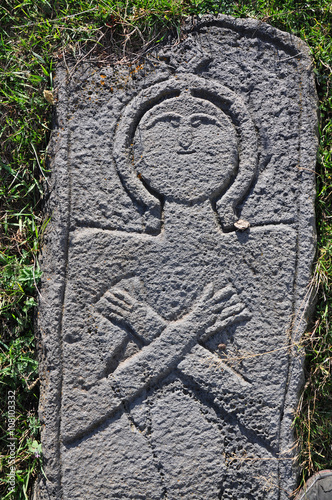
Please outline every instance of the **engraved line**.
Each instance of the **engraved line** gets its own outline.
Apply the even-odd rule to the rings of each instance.
[[[297,346],[303,349],[303,345],[300,341],[269,351],[266,351],[262,353],[243,355],[245,356],[232,357],[228,357],[227,355],[225,359],[221,358],[220,360],[225,361],[234,361],[258,357],[274,353],[280,351],[284,350],[288,350],[292,347],[296,347]]]
[[[229,372],[236,377],[240,379],[240,383],[248,386],[253,384],[241,375],[238,371],[231,367],[226,363],[226,359],[222,359],[220,358],[209,350],[199,344],[202,349],[207,352],[210,359],[206,359],[202,360],[199,356],[194,356],[194,361],[198,361],[201,365],[207,365],[210,367],[216,366],[220,367],[227,372]],[[191,351],[188,356],[192,356],[195,354]]]
[[[162,234],[153,235],[145,233],[133,232],[129,232],[117,230],[107,229],[91,226],[81,226],[73,229],[70,231],[74,233],[78,233],[84,237],[84,233],[88,234],[98,234],[99,232],[108,233],[117,236],[121,236],[128,235],[128,237],[134,237],[143,240],[147,241],[152,239],[161,238]]]
[[[237,461],[242,461],[240,462],[247,461],[287,461],[285,460],[291,461],[289,460],[294,461],[294,458],[287,458],[267,457],[263,457],[247,458],[237,455],[233,455],[235,456],[227,457],[226,460],[231,462],[236,460]]]
[[[67,232],[64,251],[65,265],[63,281],[62,303],[61,307],[59,325],[60,359],[60,366],[61,366],[59,379],[59,388],[60,390],[58,396],[59,404],[58,402],[59,414],[58,437],[58,451],[60,475],[59,482],[60,489],[59,493],[63,500],[63,468],[60,444],[62,441],[61,431],[62,417],[62,405],[63,383],[63,331],[64,307],[68,278],[69,254],[70,227],[72,207],[72,182],[70,164],[70,130],[68,130],[67,141],[67,162],[68,168],[67,172],[68,178],[68,211],[66,232]]]
[[[281,63],[297,57],[301,56],[301,52],[299,52],[293,56],[291,56],[287,58],[283,59],[279,59],[278,62],[278,63],[282,62]]]
[[[162,233],[155,235],[144,233],[135,232],[131,231],[132,232],[121,231],[117,229],[112,229],[89,225],[84,225],[83,223],[69,230],[72,232],[77,232],[82,233],[86,232],[87,234],[100,231],[106,233],[111,233],[116,235],[127,235],[133,237],[137,237],[144,240],[155,239],[162,236]],[[289,219],[284,221],[278,222],[265,222],[262,224],[250,225],[250,231],[257,229],[257,231],[265,227],[274,228],[272,227],[278,228],[283,227],[288,230],[289,226],[293,227],[296,222],[292,219]],[[230,234],[227,232],[222,232],[222,234]]]
[[[263,448],[264,448],[274,456],[275,456],[277,452],[270,443],[252,429],[248,428],[238,419],[237,415],[230,413],[226,410],[216,401],[215,396],[199,385],[191,375],[186,375],[177,369],[178,375],[187,390],[191,391],[202,404],[213,409],[218,420],[223,420],[227,423],[233,426],[237,426],[242,435],[245,436],[248,441],[252,443],[256,443]],[[202,395],[204,392],[204,398]]]
[[[296,235],[295,269],[292,286],[293,295],[292,306],[292,319],[288,335],[288,340],[289,352],[287,365],[286,380],[282,403],[278,429],[278,446],[280,449],[281,443],[281,436],[283,427],[284,411],[291,380],[292,372],[291,368],[292,362],[292,355],[291,348],[294,337],[294,331],[296,311],[296,306],[297,306],[295,297],[297,292],[298,273],[299,261],[299,222],[300,210],[298,198],[296,200],[296,213],[298,224]],[[300,81],[295,82],[298,84],[300,112],[298,118],[298,130],[301,131],[302,113],[302,102],[301,93],[302,89],[301,80],[301,74],[298,75]],[[278,467],[278,484],[279,488],[278,495],[278,500],[281,500],[282,480],[282,471],[279,462]],[[301,165],[301,133],[299,133],[298,142],[298,165]],[[297,171],[296,177],[297,181],[300,182],[300,175]]]
[[[151,413],[151,407],[152,405],[148,395],[145,400],[145,404],[147,409],[146,428],[147,433],[143,432],[142,434],[146,440],[151,451],[153,457],[156,463],[154,465],[157,470],[157,474],[158,474],[161,482],[162,490],[162,495],[160,500],[167,500],[168,496],[167,485],[166,487],[164,469],[161,459],[158,457],[157,446],[153,444],[152,437],[153,429]]]

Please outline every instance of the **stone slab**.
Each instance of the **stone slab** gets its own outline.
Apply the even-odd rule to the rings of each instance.
[[[308,321],[311,299],[311,269],[315,248],[314,201],[314,173],[317,144],[316,96],[308,47],[297,38],[259,22],[222,16],[189,22],[180,43],[159,46],[136,65],[105,66],[89,62],[74,69],[58,66],[56,119],[49,151],[52,163],[48,212],[53,216],[47,228],[42,255],[43,277],[39,316],[42,393],[40,411],[46,479],[40,480],[39,499],[196,499],[279,500],[290,498],[296,483],[295,449],[291,426],[301,384],[303,355],[299,343]]]

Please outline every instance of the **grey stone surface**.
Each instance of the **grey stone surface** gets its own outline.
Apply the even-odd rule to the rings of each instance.
[[[295,500],[331,500],[332,496],[332,470],[325,470],[319,472],[312,477],[308,480],[306,485],[301,491],[298,495]]]
[[[308,49],[300,40],[253,20],[237,20],[223,16],[189,23],[181,43],[160,46],[136,66],[83,65],[70,75],[60,66],[57,72],[57,117],[51,142],[52,174],[48,211],[53,217],[47,229],[42,257],[44,270],[39,317],[42,391],[40,411],[46,477],[40,481],[39,499],[195,499],[280,500],[289,498],[296,484],[295,453],[291,425],[302,380],[302,352],[298,343],[307,323],[310,310],[310,278],[315,246],[314,211],[314,174],[316,150],[316,98]]]

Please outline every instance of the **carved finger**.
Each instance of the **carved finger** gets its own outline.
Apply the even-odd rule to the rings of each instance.
[[[128,303],[123,301],[119,299],[114,295],[110,293],[107,298],[109,302],[110,303],[116,307],[128,312],[132,311],[132,305],[128,304]]]
[[[124,319],[123,316],[119,316],[121,315],[116,314],[116,312],[112,311],[108,314],[108,319],[113,320],[117,321],[115,322],[123,323]]]
[[[227,285],[227,286],[217,291],[216,292],[213,297],[213,302],[215,303],[220,302],[220,301],[225,299],[233,294],[236,294],[236,292],[232,285]]]
[[[213,295],[213,292],[214,288],[213,283],[208,283],[210,284],[206,285],[199,299],[199,303],[203,304],[210,300]]]
[[[113,304],[112,303],[111,309],[108,310],[106,314],[107,317],[116,319],[116,317],[121,319],[122,320],[126,319],[126,318],[128,315],[128,311],[125,310]]]
[[[136,301],[136,299],[134,299],[127,293],[120,289],[116,288],[114,288],[111,293],[117,298],[122,301],[126,303],[128,306],[133,305]]]
[[[218,319],[219,322],[219,320],[221,321],[231,316],[234,316],[242,312],[245,307],[245,306],[242,302],[238,302],[233,305],[227,307],[222,310]]]
[[[226,318],[217,321],[214,326],[220,331],[223,328],[232,324],[240,322],[249,320],[251,318],[251,314],[249,310],[245,308],[242,311],[235,315],[229,316]]]
[[[240,303],[242,303],[240,300],[240,299],[237,294],[234,293],[228,300],[220,304],[220,303],[215,304],[214,308],[213,306],[213,310],[215,313],[219,313],[226,310],[227,309],[232,306],[234,306]]]
[[[245,308],[240,312],[237,314],[228,317],[224,319],[219,321],[219,320],[215,323],[215,327],[220,331],[220,329],[224,328],[229,325],[243,321],[247,321],[251,318],[251,314],[249,310]]]
[[[242,312],[233,316],[233,315],[221,320],[216,321],[212,326],[207,329],[201,339],[203,341],[207,340],[210,336],[215,334],[227,327],[231,325],[242,321],[246,321],[251,318],[251,314],[248,309],[244,309]]]

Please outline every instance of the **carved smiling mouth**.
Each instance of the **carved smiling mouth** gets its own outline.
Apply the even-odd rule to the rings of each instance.
[[[191,154],[196,152],[196,150],[194,149],[189,150],[185,150],[181,149],[183,150],[179,150],[178,149],[177,154]]]

